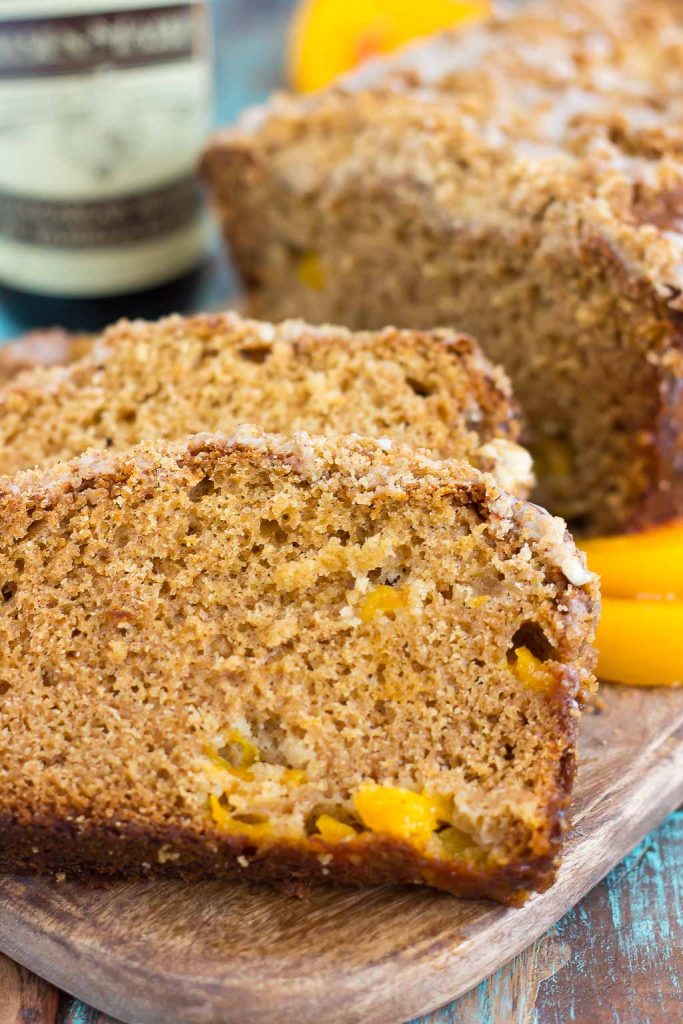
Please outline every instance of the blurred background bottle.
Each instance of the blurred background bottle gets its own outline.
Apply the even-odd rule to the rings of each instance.
[[[71,320],[65,300],[99,299],[152,289],[176,281],[198,266],[206,254],[207,231],[195,165],[211,124],[211,59],[206,5],[200,0],[161,3],[157,0],[0,0],[0,282],[16,306],[25,306],[24,322],[49,322],[50,299],[58,300],[60,321]],[[79,301],[72,310],[79,326],[88,326],[88,307]],[[105,302],[109,319],[117,303]],[[158,303],[168,304],[162,288]]]

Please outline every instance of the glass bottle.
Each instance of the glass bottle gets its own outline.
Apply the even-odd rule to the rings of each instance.
[[[206,225],[196,173],[197,159],[210,127],[211,73],[206,6],[198,0],[161,3],[157,0],[0,0],[0,283],[20,295],[83,299],[115,296],[157,287],[182,276],[200,263],[206,249]]]

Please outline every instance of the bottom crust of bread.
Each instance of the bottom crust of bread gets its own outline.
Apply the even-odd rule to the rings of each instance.
[[[532,892],[543,892],[554,882],[563,830],[562,814],[557,812],[554,852],[516,862],[487,867],[422,855],[413,845],[388,836],[363,835],[352,843],[329,844],[278,840],[260,848],[247,838],[237,835],[199,834],[188,829],[154,823],[144,829],[135,823],[71,822],[62,818],[45,817],[26,823],[0,816],[0,872],[16,874],[53,874],[73,880],[94,881],[98,878],[176,878],[186,880],[217,879],[294,884],[316,881],[351,887],[393,884],[425,884],[467,899],[489,899],[510,906],[521,906]]]

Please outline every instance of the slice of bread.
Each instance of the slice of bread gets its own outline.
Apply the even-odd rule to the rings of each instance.
[[[296,320],[275,326],[227,313],[186,319],[176,315],[156,323],[123,321],[108,330],[85,357],[66,368],[35,369],[0,388],[0,474],[75,457],[91,447],[123,450],[143,440],[162,439],[178,440],[198,431],[231,431],[240,421],[257,422],[266,429],[290,434],[298,429],[328,435],[355,432],[368,436],[384,436],[428,449],[440,457],[461,457],[494,474],[509,491],[525,497],[532,482],[530,455],[516,444],[520,426],[507,377],[484,358],[474,340],[456,332],[442,330],[418,332],[387,329],[374,333],[352,333],[340,327],[314,328]]]
[[[290,441],[243,427],[234,436],[200,435],[179,444],[143,444],[125,453],[89,453],[69,463],[0,480],[0,693],[0,870],[274,877],[319,877],[347,883],[416,882],[513,903],[550,884],[556,868],[573,774],[577,701],[590,686],[598,586],[559,519],[502,491],[491,478],[461,461],[439,462],[384,440],[297,437]]]

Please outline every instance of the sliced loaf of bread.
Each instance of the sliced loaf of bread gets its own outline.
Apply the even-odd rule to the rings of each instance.
[[[338,85],[309,96],[278,96],[211,140],[203,167],[252,312],[275,320],[292,314],[367,329],[388,323],[420,329],[449,323],[474,334],[486,354],[508,371],[526,418],[539,479],[537,500],[588,533],[620,532],[683,513],[683,5],[665,0],[542,0],[503,6],[490,21],[425,40],[385,61],[372,61]]]
[[[512,903],[549,884],[556,870],[573,774],[577,704],[591,684],[597,585],[559,519],[502,491],[491,478],[461,461],[440,462],[380,439],[284,439],[243,427],[234,436],[200,435],[180,444],[146,443],[124,453],[93,452],[65,464],[0,479],[0,870],[263,877],[318,877],[346,883],[415,882]]]

